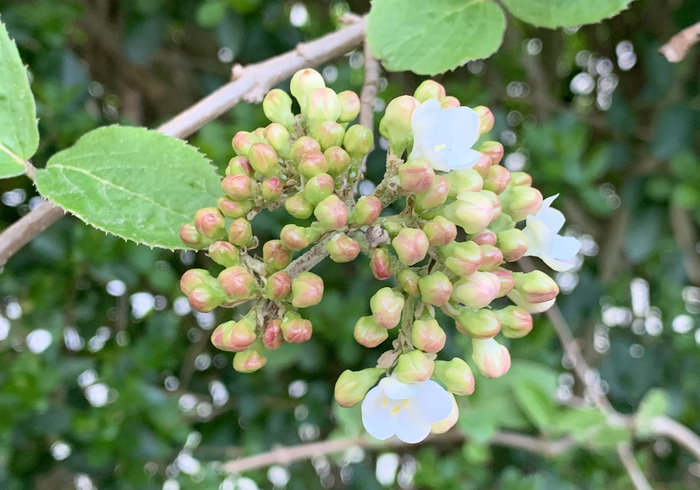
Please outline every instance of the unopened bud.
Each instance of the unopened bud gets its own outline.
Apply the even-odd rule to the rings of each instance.
[[[490,272],[496,269],[502,264],[503,260],[503,254],[501,250],[496,247],[492,245],[480,245],[484,259],[479,269],[481,271],[485,271]]]
[[[269,276],[266,283],[266,293],[269,300],[278,301],[285,299],[291,291],[291,277],[284,271],[278,271]]]
[[[234,354],[233,365],[234,370],[241,373],[252,373],[262,368],[266,364],[267,359],[259,349],[253,348]]]
[[[227,322],[220,325],[214,330],[211,336],[211,342],[217,349],[232,352],[240,352],[248,348],[256,339],[256,331],[255,333],[256,323],[254,317],[252,319],[248,316],[238,322],[232,321]]]
[[[503,157],[504,153],[504,148],[502,144],[498,142],[494,141],[484,141],[476,150],[489,156],[492,162],[492,165],[498,165],[501,161]]]
[[[289,159],[290,155],[290,135],[288,129],[281,124],[276,123],[272,123],[267,126],[264,133],[265,135],[265,139],[275,151],[280,158],[284,160]]]
[[[430,430],[430,434],[441,434],[445,433],[455,426],[459,419],[459,408],[457,404],[454,396],[452,393],[448,393],[452,400],[452,409],[449,415],[444,419],[432,424]]]
[[[469,335],[474,338],[491,338],[495,336],[499,333],[501,326],[497,315],[492,311],[488,309],[484,309],[474,310],[470,308],[459,308],[459,312],[455,317],[455,326],[459,332]]]
[[[410,266],[415,264],[424,259],[430,246],[428,238],[423,230],[410,228],[403,228],[392,241],[392,245],[397,254],[400,261],[405,265]]]
[[[283,191],[284,187],[284,183],[280,178],[276,177],[271,177],[263,181],[260,186],[261,194],[265,201],[276,201],[281,195]]]
[[[285,208],[289,214],[296,218],[303,219],[309,218],[313,214],[314,206],[303,197],[303,192],[300,192],[286,199],[284,204]]]
[[[274,319],[269,321],[265,328],[261,337],[264,346],[269,350],[275,350],[281,347],[284,343],[284,339],[281,328],[281,319]]]
[[[179,236],[182,242],[188,247],[196,249],[201,249],[207,247],[211,243],[211,239],[205,237],[199,233],[193,223],[186,223],[180,227]]]
[[[533,324],[533,320],[531,314],[523,308],[511,305],[495,312],[499,319],[501,324],[501,331],[506,338],[521,338],[527,335],[532,330]]]
[[[322,200],[316,207],[314,211],[314,215],[318,221],[325,230],[340,230],[346,226],[348,218],[348,212],[347,207],[343,201],[335,194],[331,194],[331,195]]]
[[[435,367],[433,376],[439,380],[445,387],[450,392],[456,395],[471,395],[474,391],[475,380],[471,369],[467,363],[461,358],[454,358],[449,361],[435,361]]]
[[[255,143],[250,148],[248,155],[249,160],[251,165],[256,172],[264,176],[269,177],[276,175],[279,168],[277,155],[273,148],[268,144],[264,143]]]
[[[231,159],[230,160],[226,169],[225,172],[226,175],[244,174],[250,177],[254,174],[254,172],[247,157],[242,156],[238,156]]]
[[[319,231],[311,227],[303,227],[293,224],[288,224],[283,227],[280,233],[280,239],[283,245],[288,249],[294,251],[299,251],[306,248],[320,237]]]
[[[482,308],[490,304],[498,295],[500,288],[500,282],[497,276],[488,272],[481,272],[477,271],[470,275],[461,279],[453,285],[453,290],[452,297],[456,300],[471,308],[476,309]]]
[[[343,145],[348,154],[354,159],[361,159],[365,157],[373,147],[374,141],[372,130],[361,125],[357,124],[348,128],[343,141]]]
[[[419,277],[415,271],[409,268],[407,268],[400,271],[397,276],[397,281],[400,286],[404,292],[410,296],[414,297],[418,297],[420,295],[419,282]]]
[[[311,338],[313,331],[312,325],[310,321],[302,318],[299,314],[293,311],[287,311],[284,315],[280,325],[284,340],[289,343],[302,343],[307,341]]]
[[[318,304],[322,298],[324,290],[324,284],[322,279],[314,273],[308,272],[303,272],[292,280],[292,305],[297,308],[306,308]]]
[[[497,234],[497,245],[503,253],[504,259],[509,262],[513,262],[519,260],[526,252],[528,248],[528,240],[526,235],[520,230],[516,228],[502,231]]]
[[[371,225],[375,223],[381,213],[382,207],[381,201],[375,196],[363,196],[358,200],[351,216],[350,221],[355,224],[361,226]]]
[[[511,182],[513,186],[532,186],[532,176],[525,172],[513,172],[511,175]]]
[[[436,320],[432,318],[426,318],[414,321],[411,330],[411,341],[414,347],[422,351],[430,353],[439,353],[443,348],[446,341],[446,335],[444,331]]]
[[[440,99],[440,104],[442,109],[448,109],[457,108],[461,106],[460,102],[456,97],[452,96],[446,96]]]
[[[206,269],[190,269],[185,272],[182,277],[180,283],[180,288],[184,295],[188,295],[197,287],[205,285],[210,288],[219,289],[219,286],[216,280],[210,274]]]
[[[463,228],[466,233],[473,234],[481,232],[488,226],[492,219],[493,215],[493,206],[490,198],[479,192],[462,192],[458,194],[456,201],[448,205],[443,209],[442,214],[457,225]]]
[[[391,152],[397,156],[401,156],[413,139],[411,124],[413,112],[421,103],[415,98],[410,96],[404,95],[390,101],[386,108],[384,117],[381,119],[379,127],[381,135],[389,141]]]
[[[352,261],[359,255],[360,249],[359,243],[346,235],[341,233],[336,233],[329,241],[326,246],[330,259],[337,263],[344,263]]]
[[[354,329],[354,338],[359,344],[369,348],[373,348],[385,341],[388,337],[388,330],[379,326],[376,320],[373,316],[362,316],[356,323]]]
[[[475,169],[469,168],[471,169],[454,170],[446,174],[446,176],[450,183],[450,189],[448,197],[454,200],[460,192],[478,192],[482,190],[484,182],[482,177]]]
[[[526,273],[513,273],[515,283],[514,288],[522,297],[527,303],[542,303],[555,299],[559,292],[559,288],[556,282],[550,276],[539,270]]]
[[[397,377],[397,379],[403,383],[410,384],[427,380],[432,376],[434,369],[434,365],[433,360],[428,357],[425,353],[419,350],[412,351],[399,355],[396,366],[392,374]]]
[[[262,104],[264,114],[272,122],[277,123],[287,128],[291,128],[293,126],[294,116],[291,109],[292,105],[292,99],[287,93],[279,89],[274,89],[266,94]]]
[[[422,103],[432,98],[440,100],[446,96],[446,92],[444,87],[439,83],[433,80],[426,80],[420,84],[414,93],[415,98]]]
[[[325,83],[322,75],[315,70],[308,68],[299,71],[294,74],[290,82],[290,91],[297,100],[303,111],[305,109],[307,96],[315,89],[325,87]]]
[[[253,197],[253,179],[244,174],[227,175],[222,181],[221,184],[222,189],[229,198],[233,200],[245,200]]]
[[[246,131],[238,131],[232,139],[232,146],[238,156],[248,156],[249,150],[253,144],[259,142],[258,138],[251,133]]]
[[[324,121],[312,129],[310,136],[317,140],[321,148],[321,151],[325,152],[330,147],[342,145],[345,134],[345,130],[342,125],[334,121]]]
[[[497,242],[497,235],[490,230],[486,229],[476,235],[472,236],[470,240],[479,245],[490,245],[495,246]]]
[[[472,169],[476,171],[482,178],[486,176],[488,172],[492,165],[494,165],[493,160],[488,154],[481,154],[481,155],[473,166]]]
[[[316,152],[320,152],[320,146],[318,142],[314,139],[307,136],[304,136],[297,139],[292,146],[290,152],[291,159],[297,164],[301,161],[302,157],[307,153]]]
[[[308,180],[304,187],[303,194],[306,200],[314,206],[332,194],[335,186],[333,179],[328,173],[321,173]]]
[[[389,329],[396,327],[400,321],[404,305],[404,298],[402,294],[395,291],[388,287],[380,288],[370,299],[370,308],[375,319],[378,325],[384,328]]]
[[[244,218],[253,208],[253,202],[249,200],[241,201],[235,201],[222,197],[217,200],[217,206],[221,213],[226,217],[232,219]]]
[[[268,271],[278,271],[287,267],[290,263],[292,259],[292,251],[280,240],[268,240],[263,246],[263,260]]]
[[[386,247],[377,247],[374,251],[370,260],[370,267],[375,278],[379,280],[386,280],[393,276],[393,272],[391,268],[391,264],[390,255]]]
[[[312,151],[306,153],[299,159],[298,170],[301,175],[309,179],[319,174],[328,172],[329,166],[324,154],[319,151]]]
[[[253,238],[250,222],[244,218],[237,218],[229,225],[228,234],[228,241],[238,247],[244,247],[250,244]]]
[[[422,227],[423,230],[428,238],[430,245],[440,247],[445,246],[451,243],[456,239],[457,231],[455,224],[450,221],[446,218],[442,216],[437,216]]]
[[[453,286],[448,277],[443,273],[439,271],[435,271],[419,280],[419,287],[422,300],[426,303],[439,307],[444,306],[449,300],[452,294]]]
[[[338,122],[343,123],[348,123],[353,121],[359,114],[361,106],[360,98],[355,92],[349,91],[344,91],[338,94],[338,99],[341,106],[341,113],[338,119]]]
[[[438,254],[444,258],[445,266],[452,272],[461,277],[466,277],[477,271],[483,261],[483,254],[479,246],[475,243],[471,241],[465,242],[454,242],[446,246],[438,248]]]
[[[341,407],[348,408],[356,405],[363,400],[370,388],[374,386],[379,378],[386,370],[379,368],[371,368],[358,371],[345,370],[340,376],[335,384],[334,395],[336,401]]]
[[[333,146],[323,151],[328,164],[328,174],[334,177],[337,177],[346,173],[351,164],[351,159],[348,153],[342,148],[338,146]]]
[[[201,286],[194,287],[187,295],[188,302],[193,309],[199,312],[207,313],[222,305],[227,299],[222,291],[218,288],[213,288],[206,285],[199,285]]]
[[[495,118],[492,112],[488,107],[482,106],[478,106],[473,108],[474,112],[479,116],[480,125],[479,123],[479,131],[481,135],[483,135],[491,131],[494,125]]]
[[[231,267],[239,264],[239,250],[232,244],[225,241],[218,241],[211,244],[208,250],[210,258],[216,263],[225,267]]]
[[[511,217],[515,221],[520,221],[525,219],[531,215],[535,215],[542,205],[543,197],[539,190],[528,186],[520,186],[510,185],[501,195],[501,200],[503,208],[503,212]]]
[[[194,224],[196,231],[205,237],[214,240],[223,238],[226,234],[224,217],[218,209],[213,207],[200,208],[195,214],[194,220]]]
[[[412,193],[422,193],[428,191],[432,186],[435,177],[435,173],[430,163],[426,159],[417,158],[409,160],[400,166],[398,171],[400,186],[405,190]]]
[[[499,165],[493,165],[488,170],[484,179],[484,189],[494,192],[496,194],[502,193],[507,187],[511,180],[511,174],[506,168]]]
[[[478,339],[474,338],[472,341],[473,346],[472,359],[480,372],[485,376],[491,378],[497,378],[504,375],[510,369],[511,359],[508,349],[492,338],[486,339]]]
[[[440,175],[442,176],[436,176],[430,188],[426,192],[415,195],[415,208],[420,211],[432,209],[445,203],[449,194],[450,188],[450,183],[447,177]]]
[[[307,97],[305,107],[302,108],[302,112],[307,118],[312,129],[324,122],[329,121],[335,122],[339,118],[341,111],[341,107],[337,95],[332,89],[325,87],[321,87],[310,92]]]
[[[496,268],[493,272],[498,278],[500,282],[500,288],[497,298],[503,297],[510,293],[514,287],[514,280],[512,272],[508,270],[501,268]]]
[[[219,275],[217,279],[223,290],[226,294],[228,298],[234,301],[247,300],[253,298],[259,289],[258,283],[253,275],[245,268],[241,266],[234,266],[223,270]]]

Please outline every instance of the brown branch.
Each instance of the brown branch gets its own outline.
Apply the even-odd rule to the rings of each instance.
[[[344,28],[308,43],[298,45],[296,49],[266,61],[237,70],[236,79],[222,87],[158,128],[161,133],[176,137],[183,138],[193,133],[205,124],[223,114],[242,100],[259,101],[268,90],[300,69],[321,64],[350,50],[364,39],[366,21],[362,19]],[[0,233],[0,266],[4,265],[10,257],[42,231],[60,218],[64,213],[62,209],[46,202]]]
[[[293,261],[284,270],[292,279],[302,272],[308,271],[323,260],[328,254],[326,246],[334,234],[333,232],[327,236],[315,244],[315,245]]]
[[[379,88],[379,76],[381,68],[377,59],[371,54],[369,46],[365,41],[363,50],[364,58],[364,83],[361,92],[360,99],[361,103],[360,118],[360,124],[370,129],[374,129],[374,107]]]
[[[690,282],[696,285],[700,285],[700,258],[696,250],[696,246],[698,239],[691,211],[677,206],[671,205],[670,210],[670,221],[674,237],[683,255],[685,270]]]
[[[668,61],[672,63],[677,63],[683,60],[690,48],[700,41],[700,21],[688,27],[672,37],[670,40],[659,49],[660,53],[665,56]]]
[[[697,461],[700,462],[700,437],[686,426],[667,416],[660,416],[653,419],[651,423],[652,434],[657,437],[666,437],[672,440],[693,454]]]
[[[617,445],[616,450],[619,458],[626,470],[636,490],[653,490],[642,471],[634,456],[631,444],[624,442]]]

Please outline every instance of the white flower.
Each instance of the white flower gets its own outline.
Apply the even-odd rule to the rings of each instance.
[[[362,404],[362,418],[363,424],[368,433],[377,439],[384,440],[395,435],[401,440],[408,443],[417,443],[426,438],[430,432],[432,424],[439,422],[449,417],[453,409],[453,402],[448,392],[437,383],[431,380],[409,384],[402,383],[393,377],[385,377],[373,388],[368,392]]]
[[[479,127],[479,117],[470,107],[463,107],[442,109],[439,101],[433,98],[422,103],[413,113],[411,123],[414,139],[413,148],[409,158],[423,158],[429,161],[435,170],[446,172],[452,170],[467,169],[473,167],[482,154],[471,148],[480,136]]]
[[[557,271],[566,271],[575,266],[575,257],[581,247],[580,241],[574,237],[562,236],[558,234],[565,222],[565,217],[560,211],[549,207],[558,195],[558,194],[544,200],[539,210],[535,215],[528,216],[526,220],[526,226],[523,230],[528,240],[528,249],[525,255],[540,257],[548,266]]]

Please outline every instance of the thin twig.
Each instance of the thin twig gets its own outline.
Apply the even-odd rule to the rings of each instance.
[[[364,83],[361,92],[360,99],[361,103],[360,118],[359,120],[360,124],[368,128],[373,129],[374,125],[374,107],[379,88],[379,76],[381,67],[377,59],[371,53],[368,43],[365,41],[363,50],[364,58]]]
[[[303,254],[290,263],[285,270],[292,279],[302,272],[308,271],[323,260],[328,254],[326,246],[334,234],[330,234],[318,242],[311,248]]]
[[[665,56],[668,61],[672,63],[677,63],[683,60],[690,48],[700,41],[700,21],[686,28],[675,35],[665,44],[659,49],[660,53]]]
[[[667,416],[660,416],[653,419],[651,423],[652,433],[657,437],[666,437],[672,440],[693,454],[697,461],[700,462],[700,437],[686,426]]]
[[[616,449],[619,458],[626,470],[635,487],[636,490],[652,490],[651,486],[647,480],[635,458],[631,445],[626,442],[618,444]]]
[[[345,28],[305,44],[298,45],[296,49],[260,63],[236,70],[236,78],[158,128],[161,133],[180,138],[189,136],[205,124],[221,115],[241,101],[260,101],[267,91],[302,68],[318,65],[347,52],[363,41],[367,21],[362,19]],[[4,265],[10,257],[42,231],[56,221],[64,214],[63,210],[47,202],[43,204],[13,224],[0,234],[0,266]]]

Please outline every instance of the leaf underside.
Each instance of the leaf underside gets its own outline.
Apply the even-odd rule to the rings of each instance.
[[[613,16],[626,9],[633,0],[502,0],[503,4],[512,15],[525,22],[538,26],[551,28],[564,27],[572,27],[596,23]]]

